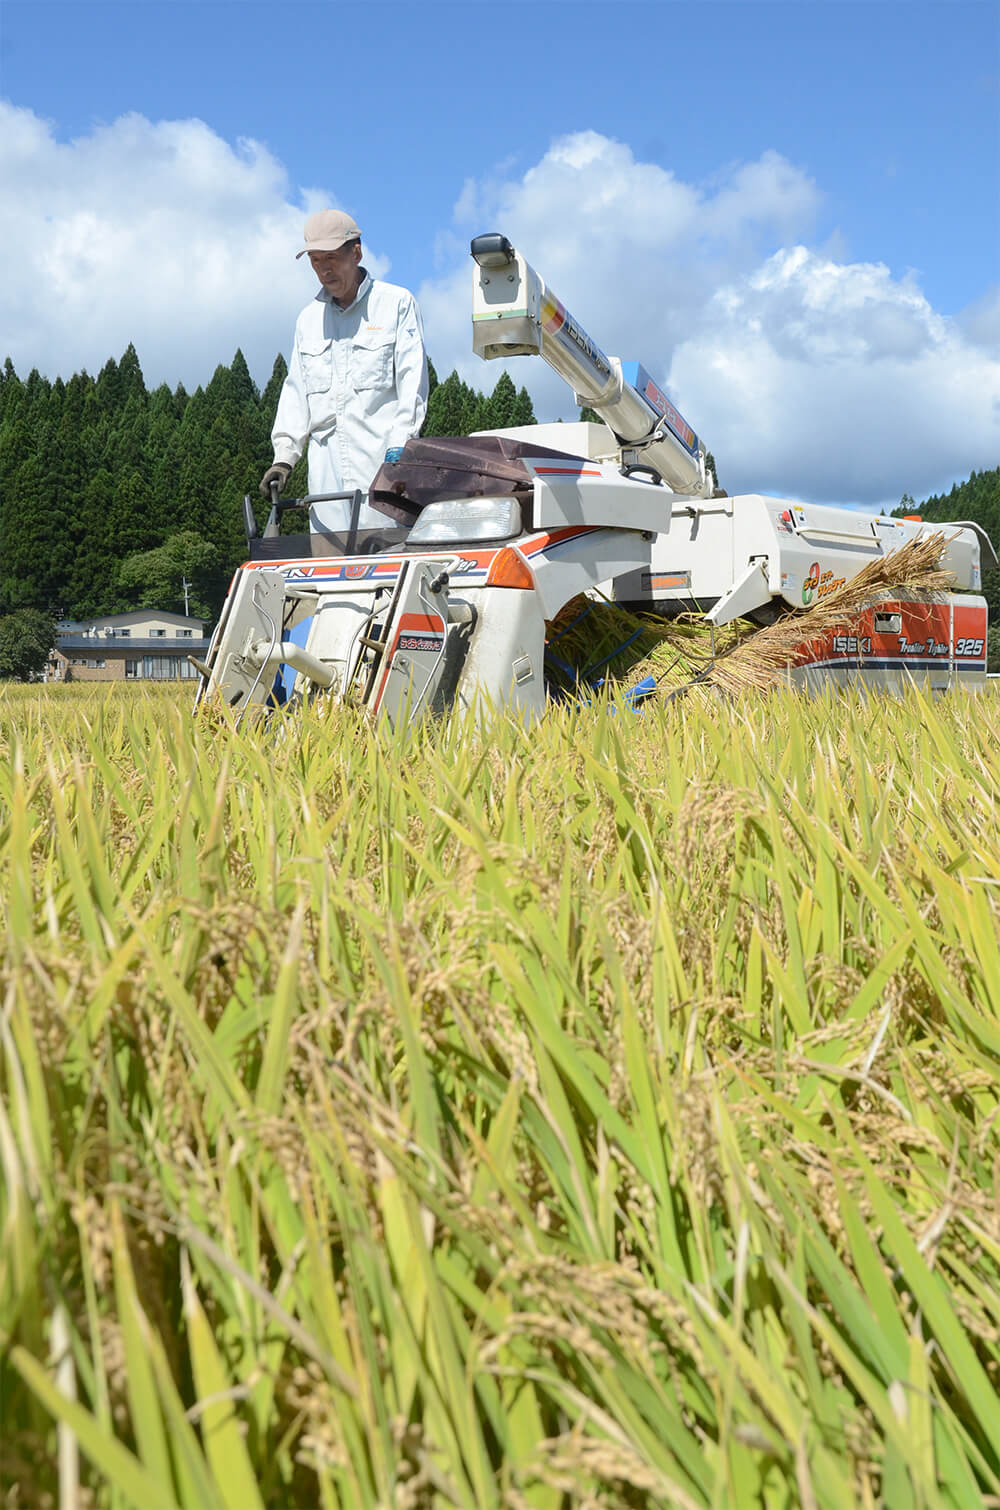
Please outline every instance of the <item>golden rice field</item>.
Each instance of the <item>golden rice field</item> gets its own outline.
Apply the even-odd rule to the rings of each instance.
[[[192,717],[174,690],[0,687],[0,1089],[0,1504],[7,1510],[377,1510],[626,1507],[931,1510],[1000,1504],[1000,697],[803,700],[785,692],[646,707],[642,715],[558,708],[532,731],[499,720],[486,735],[456,720],[399,740],[315,707],[265,732]]]

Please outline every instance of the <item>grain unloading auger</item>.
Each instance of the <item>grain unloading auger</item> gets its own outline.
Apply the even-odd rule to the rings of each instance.
[[[474,239],[473,345],[483,358],[540,354],[605,423],[539,425],[469,437],[414,440],[374,478],[368,501],[386,520],[384,529],[350,531],[346,549],[322,535],[279,535],[280,512],[315,500],[276,500],[262,537],[246,504],[250,558],[236,573],[203,670],[199,699],[217,695],[238,710],[316,691],[398,725],[425,713],[487,701],[529,717],[543,713],[547,698],[546,628],[570,600],[599,588],[622,608],[668,618],[695,611],[717,627],[743,617],[765,625],[790,610],[814,607],[869,565],[932,533],[923,523],[754,495],[726,497],[715,487],[702,442],[642,367],[606,356],[505,237],[493,234]],[[933,594],[899,591],[810,643],[788,675],[801,686],[856,680],[888,687],[919,682],[934,688],[985,683],[987,614],[980,592],[982,562],[997,564],[991,542],[975,524],[949,525],[943,563],[960,591]]]

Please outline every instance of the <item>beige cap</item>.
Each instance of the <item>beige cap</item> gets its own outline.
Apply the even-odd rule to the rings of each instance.
[[[317,212],[306,220],[304,234],[305,244],[297,254],[296,259],[309,252],[335,251],[348,242],[361,237],[361,231],[353,219],[344,211],[328,209]]]

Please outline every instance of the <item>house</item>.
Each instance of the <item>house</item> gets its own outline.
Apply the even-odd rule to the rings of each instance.
[[[204,620],[160,610],[137,610],[125,613],[98,616],[81,622],[61,621],[58,626],[57,644],[45,673],[45,681],[177,680],[198,678],[199,673],[186,657],[204,658],[210,643]]]

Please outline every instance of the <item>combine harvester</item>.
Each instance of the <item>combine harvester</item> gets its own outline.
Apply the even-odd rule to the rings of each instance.
[[[570,600],[597,589],[630,612],[669,618],[696,612],[717,627],[741,618],[762,626],[819,604],[869,565],[934,532],[922,523],[754,495],[727,497],[715,487],[702,442],[641,366],[606,356],[504,236],[493,234],[474,238],[473,347],[485,359],[537,353],[571,385],[577,400],[605,422],[542,425],[469,437],[414,440],[374,478],[368,502],[386,518],[385,530],[350,530],[346,553],[321,535],[279,535],[281,513],[320,499],[273,499],[269,524],[259,536],[249,499],[244,501],[251,558],[237,570],[202,672],[198,701],[217,696],[238,711],[320,691],[398,726],[431,710],[470,707],[482,698],[529,718],[544,713],[548,692],[546,629]],[[987,608],[980,593],[982,565],[998,564],[991,542],[977,524],[950,525],[941,564],[961,592],[900,592],[862,606],[850,620],[811,639],[803,622],[803,645],[785,675],[802,688],[856,682],[875,687],[979,688],[986,682]],[[356,521],[363,499],[350,495]]]

